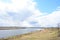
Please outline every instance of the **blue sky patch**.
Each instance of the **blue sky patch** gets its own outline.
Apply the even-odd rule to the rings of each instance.
[[[56,10],[57,7],[60,6],[60,0],[34,0],[37,2],[37,6],[40,11],[50,13]]]
[[[1,0],[2,2],[7,3],[11,3],[11,0]]]

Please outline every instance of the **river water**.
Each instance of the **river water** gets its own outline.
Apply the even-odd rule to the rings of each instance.
[[[23,29],[11,30],[0,30],[0,38],[5,38],[11,36],[19,35],[28,33],[33,31],[40,30],[42,29],[35,29],[29,28],[31,29]]]

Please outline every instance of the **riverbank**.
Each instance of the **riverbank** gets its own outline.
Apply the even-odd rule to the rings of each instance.
[[[9,38],[3,39],[3,40],[60,40],[59,38],[60,38],[60,37],[58,37],[58,29],[57,28],[44,29],[44,30],[35,31],[35,32],[27,33],[27,34],[23,34],[23,35],[17,35],[17,36],[9,37]],[[2,39],[1,40],[2,40]]]

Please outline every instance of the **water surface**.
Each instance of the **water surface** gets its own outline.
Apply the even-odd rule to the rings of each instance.
[[[0,38],[3,38],[11,36],[19,35],[27,33],[38,30],[38,29],[34,28],[36,29],[30,28],[31,29],[27,28],[29,29],[23,29],[11,30],[0,30]],[[39,30],[40,30],[41,29],[39,29]]]

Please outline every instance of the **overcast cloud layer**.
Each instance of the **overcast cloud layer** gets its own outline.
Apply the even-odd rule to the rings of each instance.
[[[57,7],[56,11],[53,11],[53,12],[49,14],[45,13],[43,13],[39,10],[37,8],[37,3],[33,1],[35,0],[14,0],[6,1],[2,0],[4,1],[0,0],[0,26],[15,26],[28,27],[53,27],[51,26],[56,27],[59,22],[60,24],[60,7]]]

